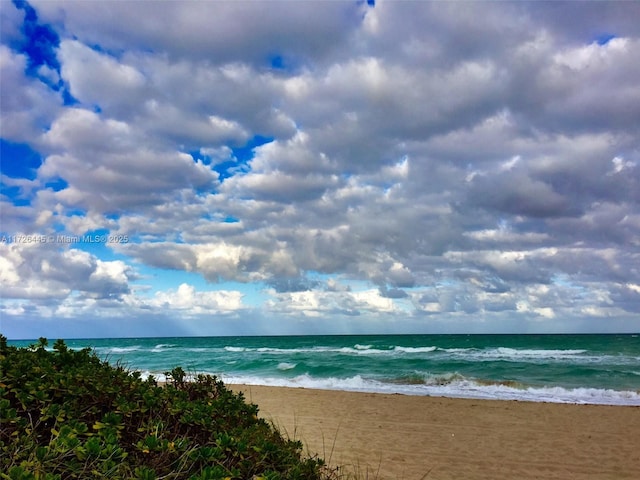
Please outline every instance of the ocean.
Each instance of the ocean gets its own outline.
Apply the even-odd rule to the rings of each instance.
[[[65,340],[70,348],[91,347],[102,358],[114,364],[118,363],[159,380],[165,380],[164,373],[179,365],[190,375],[202,373],[216,375],[226,383],[295,387],[466,398],[623,405],[640,405],[640,339],[638,335],[622,334],[618,335],[385,335],[137,338]],[[11,341],[15,345],[29,345],[30,341]]]

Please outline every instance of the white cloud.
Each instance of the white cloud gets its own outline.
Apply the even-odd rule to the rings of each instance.
[[[198,291],[191,285],[183,283],[175,290],[157,292],[146,304],[157,309],[161,309],[178,310],[184,313],[193,315],[202,314],[206,314],[213,315],[223,313],[229,313],[245,308],[242,302],[242,293],[237,291],[222,290],[212,291]]]
[[[328,319],[334,315],[369,315],[373,320],[381,316],[402,312],[402,308],[389,298],[383,297],[377,289],[362,290],[354,291],[344,289],[337,291],[331,290],[311,290],[295,292],[277,292],[273,290],[268,291],[270,298],[265,305],[266,310],[275,314],[292,316],[299,315],[324,319]]]
[[[24,72],[27,66],[27,59],[25,55],[15,53],[4,45],[0,45],[0,78],[2,78],[2,88],[0,92],[0,103],[2,107],[0,114],[0,120],[2,128],[2,138],[9,141],[20,142],[37,143],[40,132],[47,127],[57,114],[62,103],[59,95],[37,79],[27,77]]]
[[[214,185],[218,174],[200,162],[195,162],[190,155],[173,151],[156,150],[154,146],[145,144],[143,135],[126,123],[109,119],[103,119],[96,113],[80,108],[69,108],[56,121],[43,138],[50,149],[60,152],[48,156],[39,170],[39,177],[44,181],[60,177],[66,180],[68,187],[54,194],[54,199],[72,208],[83,208],[103,212],[110,212],[158,204],[181,189],[204,188]]]
[[[515,232],[505,228],[501,228],[497,229],[488,229],[477,231],[464,232],[464,235],[481,242],[495,242],[504,245],[508,243],[540,243],[549,239],[549,235],[545,233],[537,233],[533,232],[521,233]]]
[[[594,42],[589,45],[572,48],[561,51],[553,56],[553,61],[558,64],[566,66],[573,70],[596,69],[602,69],[604,64],[608,67],[615,66],[616,62],[615,56],[627,53],[630,48],[628,39],[622,38],[615,38],[603,45]]]
[[[378,290],[365,290],[367,291],[352,292],[351,295],[360,308],[376,312],[390,312],[397,309],[392,299],[381,296]]]
[[[122,261],[103,261],[84,251],[76,249],[62,248],[52,239],[45,242],[30,242],[18,239],[17,243],[0,243],[0,257],[3,267],[3,280],[1,289],[3,298],[18,298],[29,299],[38,304],[42,302],[57,304],[75,294],[89,298],[120,298],[130,290],[129,281],[135,277],[133,269]]]
[[[215,62],[227,62],[241,57],[256,63],[266,62],[271,55],[278,54],[295,58],[319,58],[337,51],[351,32],[360,25],[364,6],[352,3],[314,1],[301,4],[248,4],[189,2],[188,6],[170,3],[159,9],[142,4],[120,4],[106,5],[80,2],[69,9],[66,2],[33,0],[33,4],[44,21],[58,24],[62,23],[85,43],[102,45],[113,50],[129,49],[133,46],[143,50],[151,49],[159,54],[175,58],[205,59]],[[313,15],[309,15],[309,9],[313,9]]]
[[[98,52],[75,40],[63,40],[60,45],[59,54],[61,65],[61,73],[64,80],[68,82],[71,94],[83,103],[91,105],[98,105],[109,113],[127,108],[136,103],[143,97],[146,91],[147,81],[144,75],[134,67],[120,61],[106,54]]]

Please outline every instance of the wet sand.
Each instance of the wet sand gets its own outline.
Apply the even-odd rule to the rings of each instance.
[[[459,399],[269,387],[230,385],[233,390],[244,392],[246,399],[258,405],[262,416],[270,420],[285,434],[303,442],[309,453],[318,455],[345,472],[357,474],[360,479],[444,480],[449,479],[608,479],[615,480],[640,478],[640,407],[560,404],[525,402]]]

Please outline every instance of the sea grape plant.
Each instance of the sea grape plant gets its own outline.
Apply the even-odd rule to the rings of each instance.
[[[45,338],[25,349],[9,346],[6,338],[0,335],[0,479],[12,480],[99,479],[135,479],[146,480],[165,479],[214,480],[229,479],[308,480],[328,478],[331,474],[321,459],[302,455],[302,443],[284,437],[270,424],[258,416],[258,406],[245,402],[243,394],[231,392],[216,376],[200,375],[188,380],[183,368],[177,367],[166,373],[167,385],[159,385],[153,377],[145,379],[121,365],[112,365],[88,349],[72,350],[60,339],[50,349]]]

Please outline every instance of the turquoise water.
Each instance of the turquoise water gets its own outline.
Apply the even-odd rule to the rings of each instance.
[[[352,336],[244,337],[158,338],[67,340],[71,348],[93,347],[98,355],[113,363],[120,363],[162,380],[165,372],[178,365],[189,373],[210,373],[218,376],[227,383],[236,383],[454,397],[629,405],[640,405],[640,338],[636,335],[360,335]],[[32,342],[9,342],[26,346]]]

